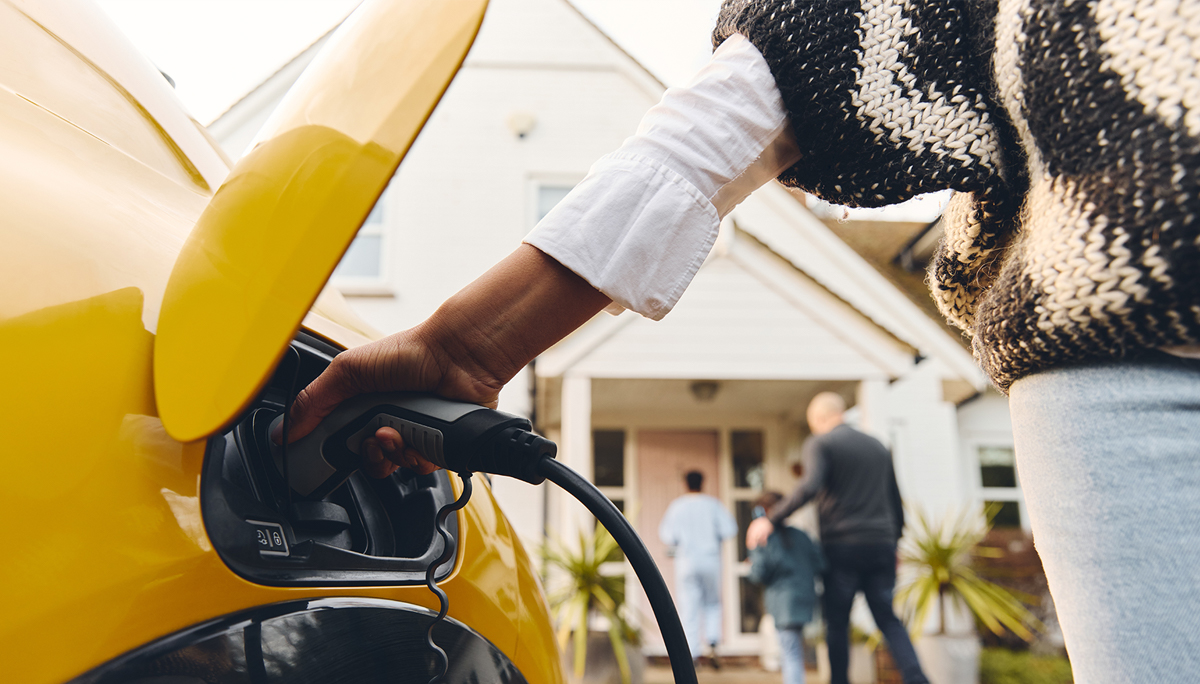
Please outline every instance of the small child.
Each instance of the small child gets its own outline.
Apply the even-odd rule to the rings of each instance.
[[[803,626],[812,619],[817,599],[815,581],[816,575],[824,570],[825,561],[817,545],[801,530],[783,525],[770,535],[766,544],[749,551],[751,564],[750,579],[765,586],[765,605],[775,622],[780,644],[783,684],[804,684],[805,680]],[[766,491],[756,500],[755,517],[763,515],[783,497],[778,492]]]

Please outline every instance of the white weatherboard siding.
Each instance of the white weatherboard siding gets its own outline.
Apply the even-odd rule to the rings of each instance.
[[[655,322],[639,318],[627,324],[609,338],[605,344],[574,366],[573,371],[597,377],[792,379],[837,379],[887,376],[887,370],[854,346],[858,342],[795,306],[729,258],[716,258],[705,264],[677,306],[663,321]]]

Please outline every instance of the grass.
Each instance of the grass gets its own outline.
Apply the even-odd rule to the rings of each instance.
[[[1070,662],[1064,657],[1038,656],[1028,652],[1012,651],[1000,648],[986,648],[982,651],[980,667],[980,684],[1072,684],[1073,678]]]

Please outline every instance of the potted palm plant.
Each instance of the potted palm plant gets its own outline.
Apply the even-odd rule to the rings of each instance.
[[[608,683],[618,678],[621,684],[641,684],[644,660],[638,647],[640,635],[627,619],[625,600],[624,576],[603,573],[605,563],[622,560],[618,545],[606,529],[598,523],[591,536],[580,531],[577,545],[569,547],[560,541],[549,541],[541,548],[546,570],[557,570],[561,580],[556,590],[549,594],[550,605],[555,614],[559,644],[570,660],[573,681],[590,684]],[[590,628],[595,616],[602,616],[607,624],[607,639],[603,632],[592,632]]]
[[[935,523],[920,510],[914,513],[913,533],[905,536],[901,544],[900,558],[906,579],[895,597],[901,605],[927,675],[937,684],[976,684],[978,680],[980,645],[975,629],[977,623],[997,634],[1008,630],[1028,642],[1043,627],[1017,594],[978,575],[973,568],[973,558],[995,556],[999,550],[979,546],[989,528],[993,510],[982,514],[968,510]],[[936,632],[925,634],[931,612],[937,610]],[[955,628],[955,616],[973,616],[973,620],[960,620]]]

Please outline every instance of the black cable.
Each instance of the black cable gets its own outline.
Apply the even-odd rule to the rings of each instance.
[[[463,489],[458,499],[442,507],[437,514],[435,527],[443,542],[443,548],[440,556],[431,562],[426,571],[426,585],[439,598],[440,608],[436,617],[431,623],[427,631],[427,644],[440,662],[439,673],[429,680],[429,684],[437,684],[444,682],[448,667],[448,658],[446,652],[436,644],[433,638],[433,630],[447,615],[449,603],[446,593],[436,584],[434,577],[436,569],[454,557],[455,549],[452,537],[445,524],[449,515],[465,506],[469,500],[472,492],[471,472],[458,473],[462,481]]]
[[[670,593],[660,572],[645,545],[620,510],[590,482],[568,467],[551,458],[542,458],[538,464],[538,472],[570,494],[586,507],[610,533],[623,551],[638,577],[652,608],[669,656],[676,684],[695,684],[697,680],[691,653]]]

